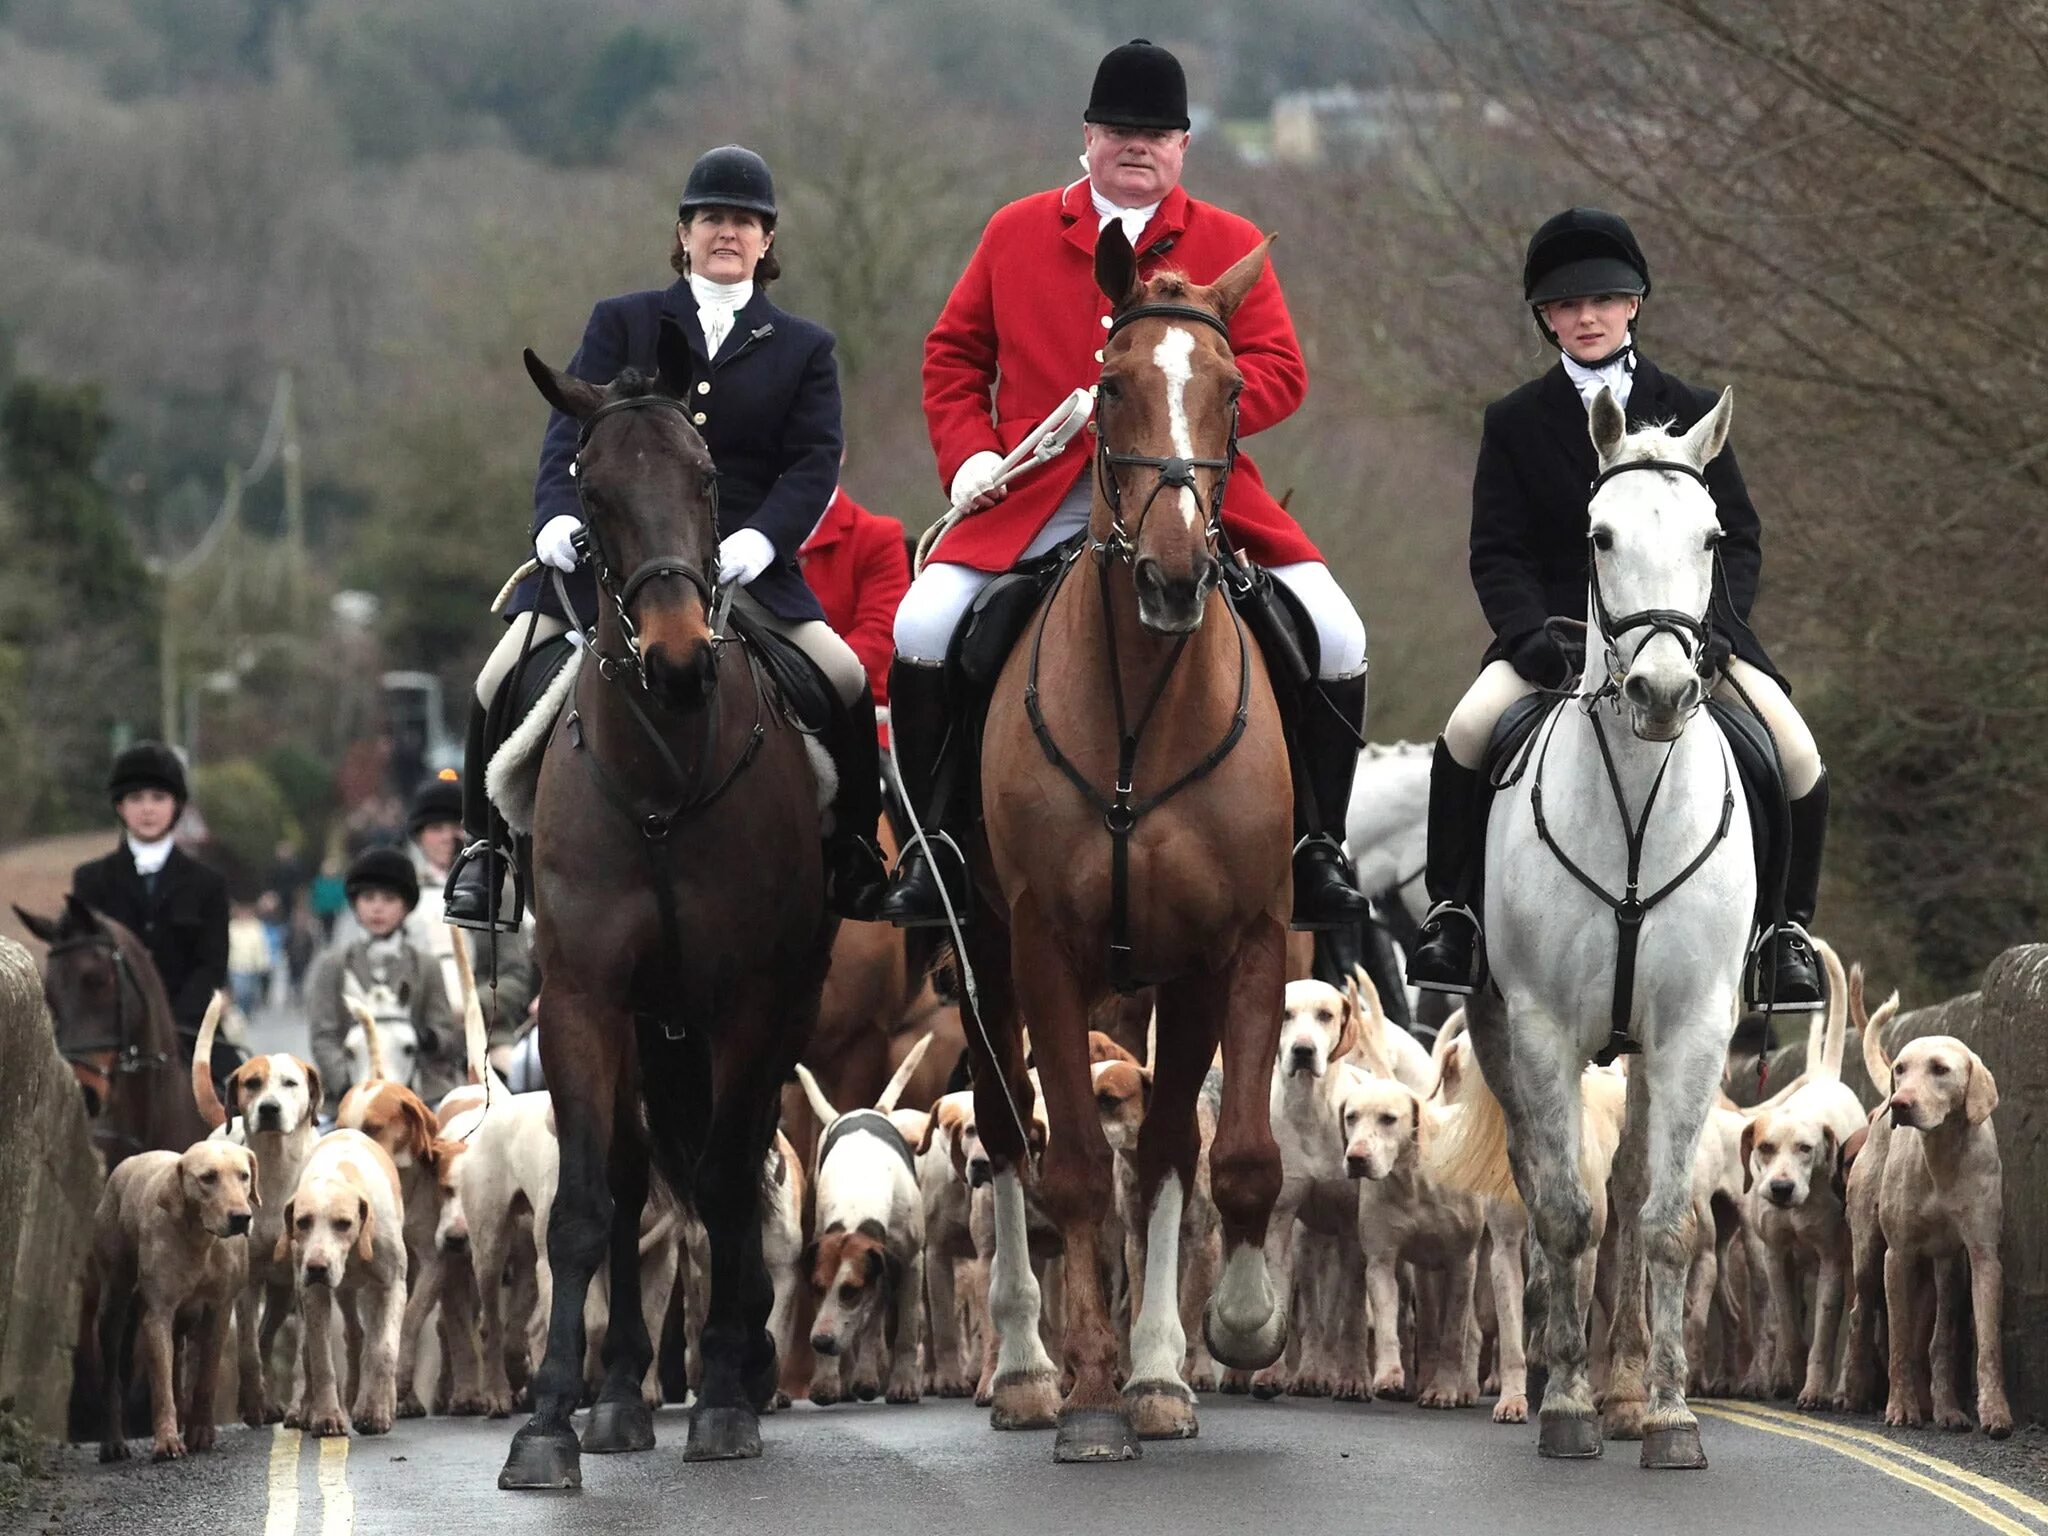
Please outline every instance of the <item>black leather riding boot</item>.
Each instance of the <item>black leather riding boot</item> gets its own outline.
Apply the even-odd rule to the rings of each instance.
[[[832,808],[834,828],[825,840],[826,896],[831,909],[841,918],[874,921],[887,885],[887,870],[874,837],[881,813],[880,762],[873,691],[865,686],[854,704],[835,709],[833,739],[826,743],[839,777]]]
[[[1809,1012],[1822,1006],[1825,999],[1820,964],[1807,932],[1816,908],[1829,805],[1829,779],[1824,768],[1811,791],[1789,804],[1789,849],[1784,896],[1784,921],[1765,936],[1755,972],[1756,1006],[1764,1012]]]
[[[1369,915],[1369,902],[1357,889],[1342,844],[1353,776],[1360,753],[1368,680],[1362,676],[1330,682],[1313,682],[1303,691],[1296,734],[1309,794],[1307,804],[1297,799],[1295,820],[1293,928],[1309,930],[1354,926]]]
[[[890,673],[891,732],[906,799],[922,821],[925,841],[907,843],[898,859],[892,884],[880,907],[879,917],[899,927],[946,926],[948,918],[941,887],[951,898],[954,918],[965,926],[969,908],[964,855],[956,835],[971,811],[972,786],[960,782],[969,777],[959,736],[948,716],[945,668],[896,659]]]
[[[1476,908],[1492,788],[1484,772],[1459,765],[1441,737],[1433,755],[1427,830],[1426,888],[1433,904],[1420,929],[1420,943],[1408,959],[1408,981],[1420,989],[1468,996],[1483,979],[1478,953],[1479,921]]]
[[[518,913],[503,919],[498,909],[509,858],[491,842],[491,812],[485,780],[488,761],[489,710],[472,698],[466,734],[462,775],[463,823],[467,843],[452,863],[444,890],[444,919],[452,925],[478,931],[517,931]]]

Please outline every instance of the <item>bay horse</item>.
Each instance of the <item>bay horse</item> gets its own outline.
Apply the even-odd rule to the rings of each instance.
[[[993,1161],[997,1240],[989,1297],[1000,1340],[991,1417],[996,1428],[1056,1426],[1057,1461],[1123,1460],[1139,1454],[1138,1439],[1195,1435],[1194,1399],[1181,1374],[1186,1343],[1177,1303],[1181,1212],[1194,1183],[1199,1148],[1195,1101],[1221,1042],[1223,1102],[1210,1162],[1226,1257],[1204,1321],[1211,1352],[1228,1366],[1256,1370],[1280,1356],[1287,1314],[1269,1279],[1264,1240],[1282,1169],[1268,1121],[1268,1088],[1280,1029],[1291,900],[1292,791],[1282,722],[1260,651],[1222,590],[1220,510],[1235,447],[1239,374],[1228,341],[1228,320],[1266,267],[1265,241],[1206,288],[1169,273],[1141,282],[1120,224],[1099,236],[1095,277],[1114,307],[1097,391],[1095,487],[1088,534],[1005,665],[993,694],[981,747],[986,845],[976,856],[977,916],[966,937],[989,1041],[971,1028],[978,1127]],[[1087,1026],[1093,1004],[1146,984],[1157,987],[1157,1076],[1135,1157],[1151,1255],[1132,1330],[1130,1382],[1122,1391],[1098,1248],[1115,1178],[1093,1096]],[[1050,1130],[1038,1190],[1064,1241],[1066,1399],[1037,1332],[1039,1290],[1029,1263],[1023,1183],[1031,1094],[1017,1022],[1022,1011],[1046,1101]]]
[[[185,1150],[209,1131],[190,1094],[185,1060],[169,1000],[150,952],[133,932],[69,894],[62,914],[48,919],[14,907],[27,929],[48,946],[43,982],[58,1049],[79,1084],[89,1118],[91,1137],[110,1171],[129,1156],[149,1149]]]
[[[761,1170],[775,1129],[778,1100],[816,1019],[835,922],[826,913],[820,838],[820,788],[804,737],[788,720],[750,642],[729,642],[713,633],[717,589],[715,467],[680,398],[690,380],[650,380],[632,369],[602,388],[549,368],[529,350],[524,361],[548,402],[581,424],[575,467],[600,601],[595,635],[539,772],[532,861],[541,1056],[560,1139],[560,1181],[546,1243],[554,1281],[545,1358],[533,1382],[534,1414],[513,1438],[500,1488],[580,1487],[579,1441],[570,1421],[583,1387],[584,1301],[594,1271],[608,1261],[612,1299],[603,1381],[580,1447],[593,1453],[649,1449],[654,1429],[639,1386],[653,1353],[640,1305],[640,1215],[649,1193],[650,1157],[680,1201],[692,1205],[710,1237],[710,1292],[685,1458],[693,1461],[759,1456],[758,1416],[776,1389],[776,1349],[765,1327],[773,1297],[761,1246]]]
[[[1734,1030],[1757,885],[1747,808],[1721,728],[1695,718],[1706,691],[1706,623],[1721,529],[1702,471],[1727,441],[1732,393],[1682,437],[1655,428],[1630,434],[1614,396],[1604,388],[1589,407],[1589,429],[1601,465],[1589,506],[1588,663],[1575,691],[1540,727],[1518,776],[1497,795],[1488,828],[1485,920],[1492,982],[1468,1001],[1469,1034],[1507,1122],[1510,1168],[1531,1220],[1530,1352],[1548,1362],[1538,1446],[1546,1457],[1596,1457],[1603,1438],[1640,1438],[1645,1468],[1704,1467],[1697,1420],[1683,1399],[1688,1376],[1683,1334],[1694,1155]],[[1591,1206],[1579,1173],[1580,1072],[1591,1057],[1641,1051],[1628,1077],[1626,1125],[1610,1178],[1618,1277],[1610,1378],[1598,1422],[1587,1369],[1585,1276]]]

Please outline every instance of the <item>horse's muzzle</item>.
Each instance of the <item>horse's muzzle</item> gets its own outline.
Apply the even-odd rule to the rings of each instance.
[[[1674,741],[1681,735],[1689,717],[1702,701],[1703,688],[1697,676],[1688,675],[1675,684],[1656,680],[1640,673],[1633,673],[1622,684],[1621,692],[1630,709],[1631,730],[1641,739],[1656,742]]]
[[[694,708],[702,705],[709,699],[716,681],[715,650],[707,639],[690,647],[679,658],[675,648],[664,644],[645,648],[644,659],[649,689],[665,703],[680,708]]]
[[[1142,555],[1134,562],[1133,579],[1137,594],[1140,622],[1155,632],[1176,635],[1191,633],[1200,627],[1209,595],[1219,580],[1219,567],[1214,557],[1205,555],[1186,573],[1168,574],[1158,559]]]

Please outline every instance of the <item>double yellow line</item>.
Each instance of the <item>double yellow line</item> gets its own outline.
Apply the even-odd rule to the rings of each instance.
[[[299,1463],[303,1440],[302,1432],[279,1425],[276,1430],[269,1456],[267,1506],[263,1536],[296,1536],[300,1512]],[[319,1536],[350,1536],[354,1529],[354,1496],[347,1483],[346,1472],[350,1443],[349,1436],[320,1439],[316,1482],[321,1502]]]
[[[1877,1434],[1833,1421],[1747,1402],[1719,1401],[1690,1404],[1699,1413],[1829,1450],[1940,1499],[2002,1536],[2048,1536],[2048,1505],[1997,1480]],[[2018,1513],[2017,1519],[1975,1495],[1982,1494]]]

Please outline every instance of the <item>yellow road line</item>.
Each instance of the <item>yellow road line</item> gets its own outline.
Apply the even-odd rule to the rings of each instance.
[[[276,1428],[269,1456],[267,1501],[264,1536],[292,1536],[296,1528],[299,1508],[298,1463],[302,1438],[300,1431],[280,1425]]]
[[[350,1440],[346,1434],[321,1440],[318,1481],[322,1496],[322,1519],[320,1536],[350,1536],[354,1528],[354,1497],[347,1484],[346,1471]]]
[[[1876,1433],[1827,1420],[1810,1419],[1763,1404],[1742,1403],[1728,1405],[1737,1411],[1781,1422],[1792,1422],[1877,1449],[1935,1470],[1953,1480],[1994,1497],[2035,1521],[2048,1527],[2048,1505],[2004,1483]]]
[[[1694,1403],[1695,1410],[1743,1426],[1811,1444],[1859,1462],[1890,1477],[1928,1493],[1971,1516],[1990,1529],[2008,1536],[2038,1536],[2034,1531],[1970,1495],[1854,1445],[1820,1434],[1802,1424],[1783,1423],[1733,1407]],[[1943,1463],[1943,1471],[1951,1470],[1949,1464]],[[1896,1449],[1887,1442],[1887,1449]]]

